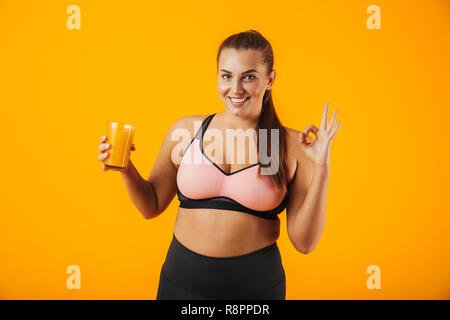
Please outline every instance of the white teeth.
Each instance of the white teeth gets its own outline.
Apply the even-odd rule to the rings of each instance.
[[[229,98],[234,102],[239,103],[244,101],[248,98],[239,99]]]

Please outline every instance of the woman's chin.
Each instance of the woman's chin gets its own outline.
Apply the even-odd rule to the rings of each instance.
[[[245,110],[245,108],[236,107],[230,106],[232,107],[228,107],[229,111],[234,115],[239,116],[243,114],[244,114]]]
[[[225,104],[226,107],[230,113],[236,116],[241,116],[247,113],[249,109],[250,104],[245,104],[242,106],[235,106],[228,101]]]

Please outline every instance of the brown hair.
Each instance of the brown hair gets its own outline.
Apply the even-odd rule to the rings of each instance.
[[[268,151],[271,151],[271,129],[278,129],[279,135],[279,155],[269,155],[278,162],[278,171],[271,176],[275,187],[280,189],[282,185],[287,185],[284,165],[285,161],[286,145],[285,137],[286,133],[276,113],[272,98],[271,90],[266,90],[264,95],[262,109],[259,120],[258,129],[267,129],[267,143]],[[231,35],[222,42],[219,48],[217,56],[217,69],[218,67],[220,55],[223,49],[232,48],[232,49],[241,50],[251,49],[258,50],[262,53],[264,63],[267,67],[267,76],[273,71],[274,58],[272,48],[270,44],[258,31],[252,30],[246,31]],[[261,164],[262,167],[270,167],[270,163],[266,164]],[[258,149],[259,151],[259,142]]]

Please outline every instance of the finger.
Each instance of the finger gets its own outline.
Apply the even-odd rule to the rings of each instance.
[[[99,147],[99,151],[102,152],[105,150],[109,149],[110,148],[110,144],[101,144]]]
[[[298,139],[302,147],[307,148],[309,148],[311,143],[311,142],[315,141],[313,139],[307,136],[306,136],[304,132],[300,132],[299,134],[299,138]]]
[[[329,102],[326,103],[328,104],[326,104],[323,112],[322,117],[320,128],[320,130],[321,130],[325,131],[327,128],[327,124],[328,110]]]
[[[311,125],[309,126],[306,128],[305,128],[304,132],[305,136],[309,136],[308,135],[311,130],[312,125],[311,127]]]
[[[110,170],[108,168],[104,163],[102,169],[104,171]]]
[[[308,136],[307,138],[306,136],[306,144],[308,145],[314,142],[314,139]]]
[[[105,153],[100,154],[97,158],[99,161],[102,161],[108,157],[108,152],[103,152]]]
[[[339,129],[341,122],[342,121],[338,121],[336,125],[336,126],[331,133],[330,140],[332,140],[337,133]]]
[[[106,140],[107,137],[106,136],[102,136],[101,138],[101,142],[107,141]]]
[[[334,127],[335,122],[337,115],[337,111],[336,109],[333,113],[332,118],[330,120],[330,124],[329,122],[327,132],[329,133]]]
[[[298,140],[299,140],[302,145],[303,143],[304,145],[305,141],[306,136],[304,132],[299,132]]]
[[[311,130],[317,138],[317,134],[319,130],[316,126],[312,125],[311,125],[307,127],[304,131],[305,134],[307,138],[309,133]]]

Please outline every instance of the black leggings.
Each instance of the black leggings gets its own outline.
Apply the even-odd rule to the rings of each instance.
[[[210,257],[195,252],[182,245],[174,234],[164,263],[161,270],[157,296],[156,300],[195,300],[262,299],[285,300],[286,280],[279,250],[276,242],[261,249],[243,255],[231,257]]]

